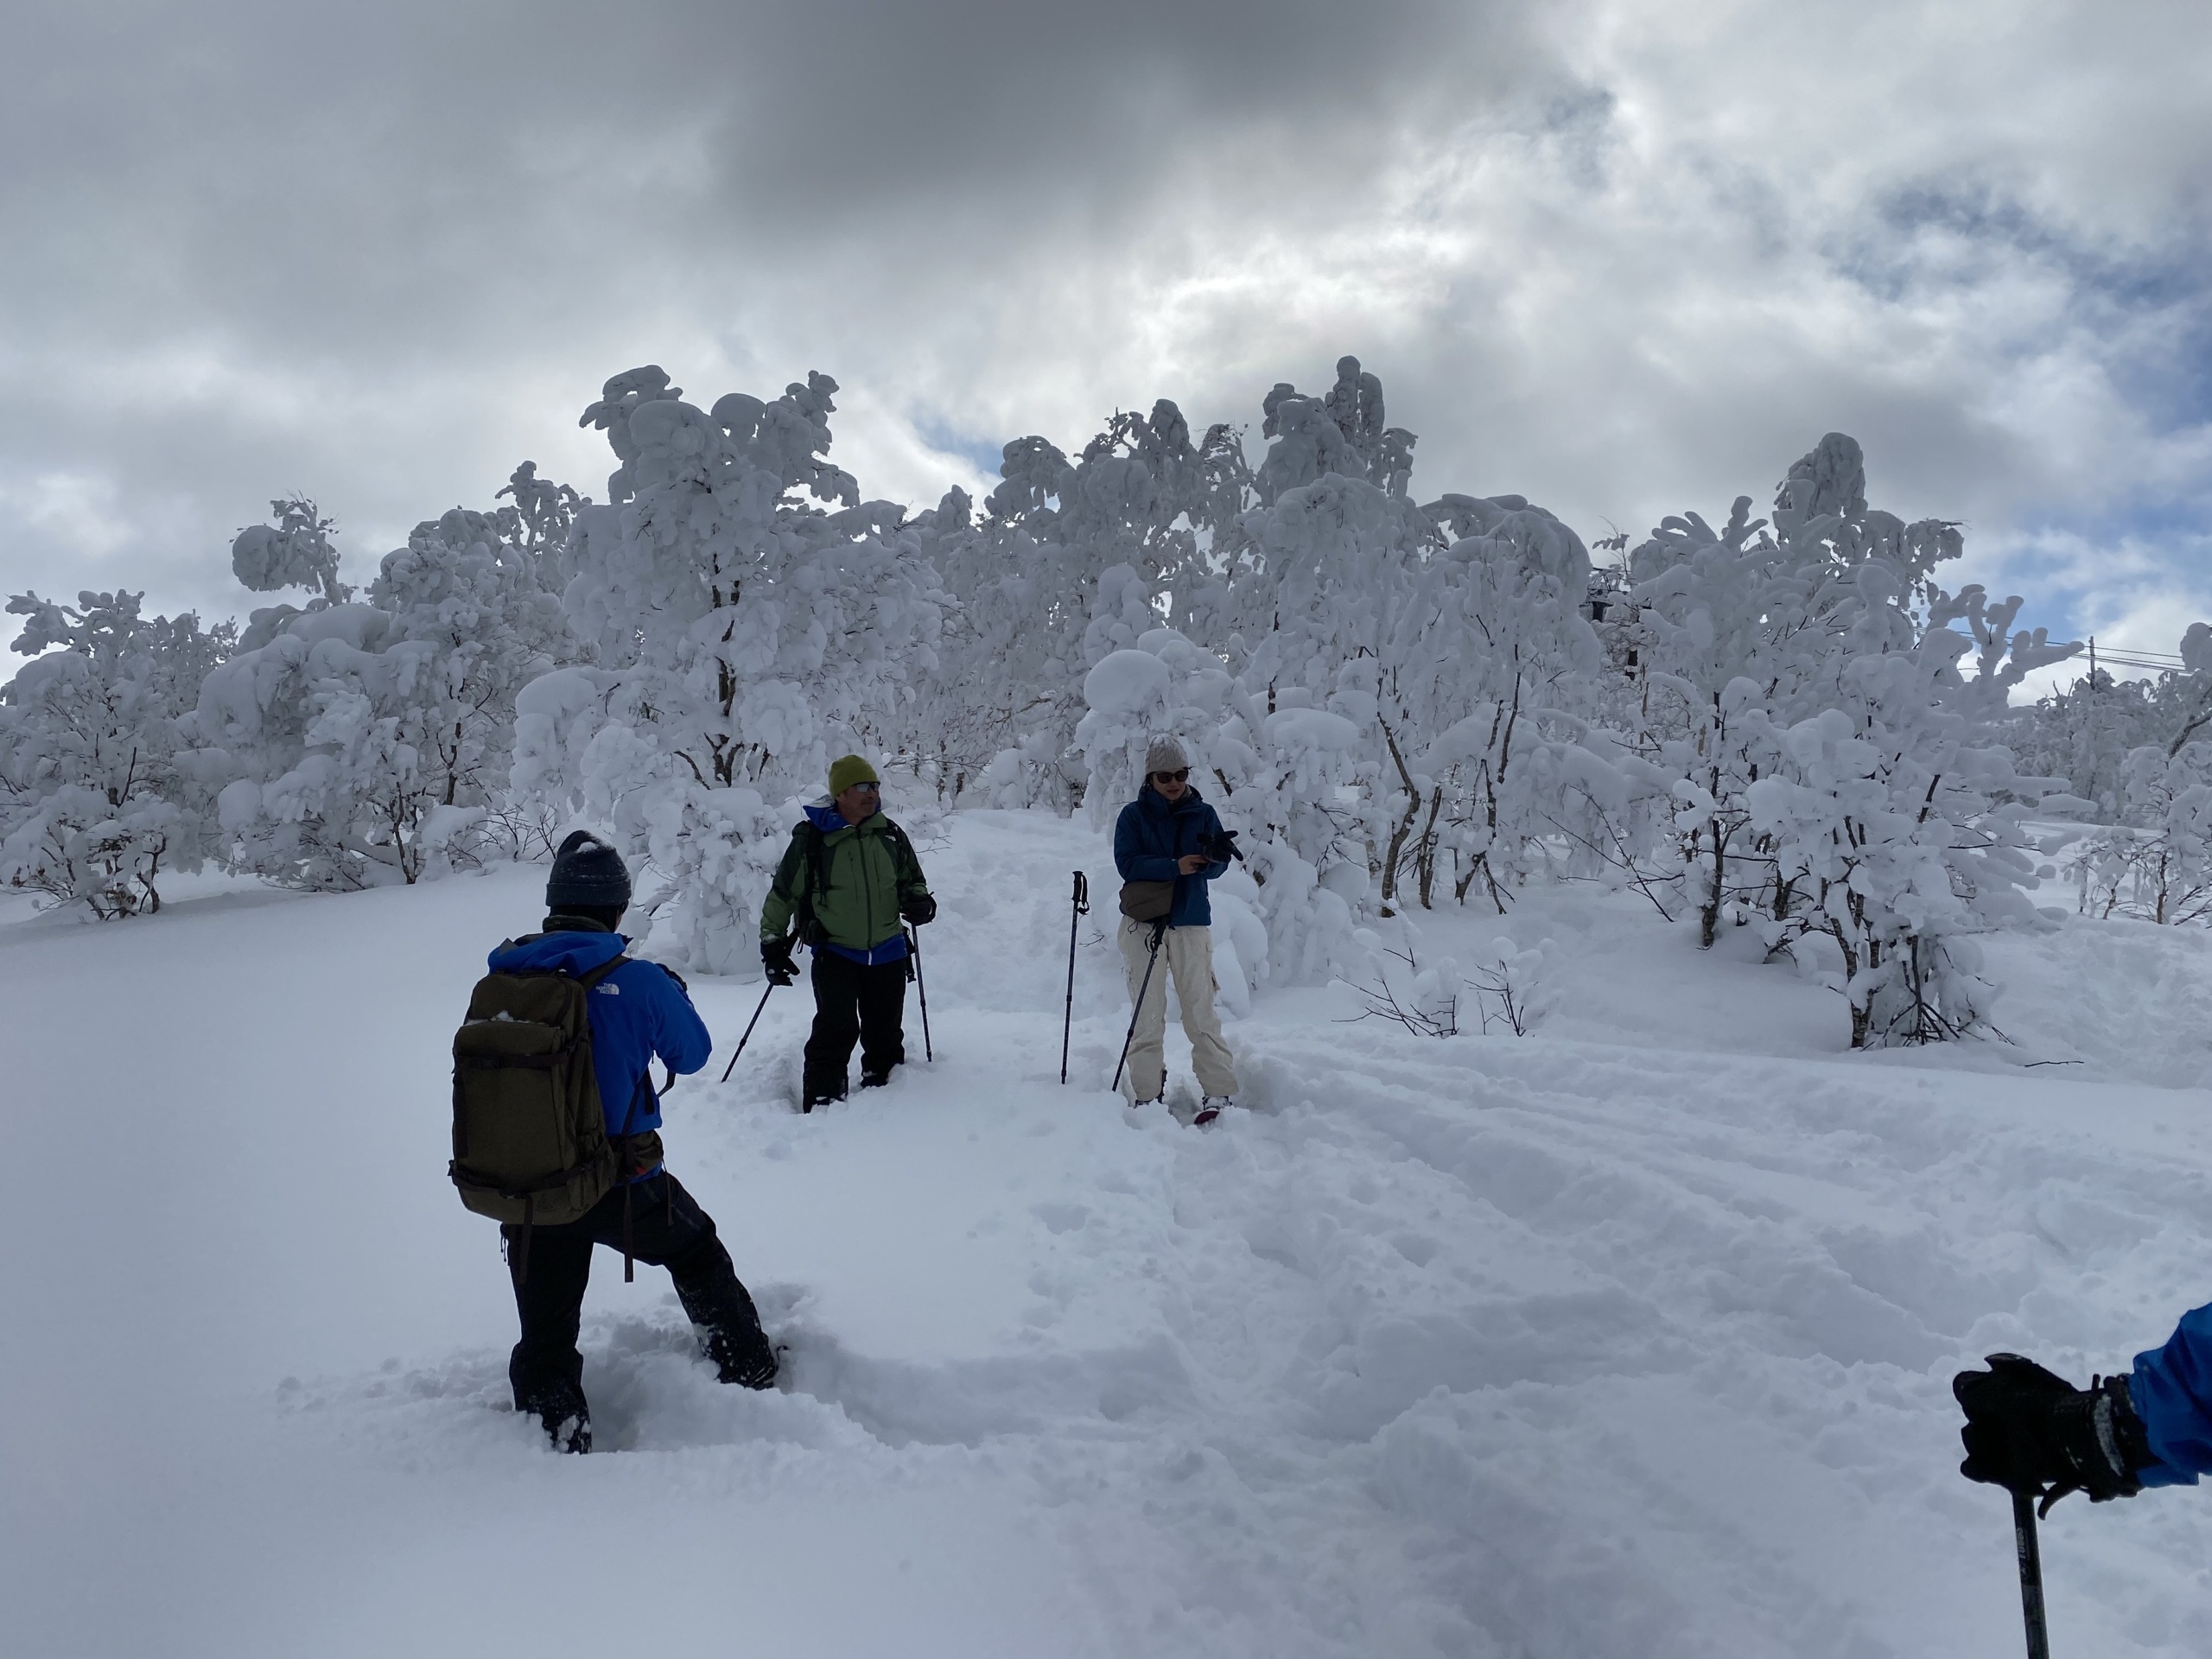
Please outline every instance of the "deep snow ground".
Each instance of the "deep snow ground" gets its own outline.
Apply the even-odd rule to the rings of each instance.
[[[710,1210],[792,1357],[784,1389],[760,1396],[714,1384],[657,1269],[629,1286],[602,1252],[587,1315],[587,1379],[604,1456],[554,1459],[505,1402],[512,1314],[491,1226],[461,1211],[444,1179],[447,1039],[488,945],[537,920],[537,870],[332,899],[220,888],[120,926],[0,925],[10,1134],[23,1173],[0,1218],[0,1630],[27,1655],[434,1655],[488,1651],[977,1655],[2012,1655],[2020,1641],[2004,1498],[1959,1481],[1948,1377],[1965,1357],[2017,1346],[2077,1376],[2123,1366],[2212,1286],[2212,940],[2120,924],[1994,944],[2000,1020],[2023,1046],[1849,1058],[1832,995],[1732,938],[1708,957],[1631,896],[1542,894],[1510,918],[1432,920],[1423,944],[1471,962],[1491,934],[1555,940],[1554,1011],[1535,1034],[1431,1039],[1346,1014],[1341,992],[1264,993],[1230,1030],[1252,1107],[1199,1134],[1104,1094],[1126,1010],[1102,914],[1084,924],[1071,1084],[1057,1084],[1069,868],[1112,892],[1099,838],[1046,817],[969,814],[924,852],[944,911],[925,937],[937,1063],[810,1119],[791,1113],[804,993],[779,992],[729,1086],[714,1084],[760,986],[694,984],[725,1051],[669,1101],[671,1163]],[[2055,1649],[2072,1656],[2202,1652],[2212,1642],[2212,1497],[2188,1490],[2096,1509],[2069,1499],[2044,1528]]]

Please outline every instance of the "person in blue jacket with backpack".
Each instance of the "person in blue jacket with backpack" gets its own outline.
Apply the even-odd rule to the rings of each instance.
[[[591,1431],[577,1339],[593,1249],[605,1244],[646,1263],[667,1268],[685,1313],[702,1331],[721,1382],[765,1389],[777,1378],[778,1360],[713,1221],[662,1162],[659,1104],[649,1072],[655,1058],[681,1075],[704,1066],[714,1045],[679,976],[658,963],[630,959],[594,984],[586,1000],[593,1059],[608,1139],[625,1152],[616,1185],[582,1217],[560,1224],[501,1228],[522,1330],[509,1367],[516,1410],[536,1415],[560,1451],[589,1452]],[[632,883],[616,850],[580,830],[559,849],[546,889],[547,916],[542,932],[499,945],[488,958],[493,973],[560,971],[579,978],[622,956],[628,942],[615,931],[630,900]]]
[[[2086,1491],[2093,1503],[2134,1495],[2147,1487],[2196,1484],[2200,1474],[2212,1471],[2212,1305],[2186,1313],[2163,1346],[2138,1354],[2129,1374],[2093,1378],[2088,1389],[2078,1389],[2031,1360],[2011,1353],[1988,1356],[1986,1370],[1962,1371],[1954,1378],[1954,1393],[1967,1416],[1961,1437],[1967,1454],[1961,1467],[1965,1477],[2042,1499],[2043,1512],[2070,1491]]]
[[[1156,739],[1148,745],[1146,779],[1135,799],[1121,809],[1113,838],[1116,868],[1125,884],[1173,884],[1166,914],[1147,920],[1129,913],[1127,887],[1118,938],[1135,1011],[1126,1058],[1125,1092],[1134,1105],[1161,1101],[1165,1095],[1166,981],[1172,976],[1203,1096],[1192,1123],[1209,1123],[1233,1101],[1238,1085],[1215,1006],[1208,883],[1226,873],[1234,841],[1224,834],[1217,812],[1189,783],[1190,764],[1181,743],[1173,736]]]

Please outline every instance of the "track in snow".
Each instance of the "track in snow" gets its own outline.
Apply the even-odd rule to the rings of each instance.
[[[494,1249],[439,1180],[440,1046],[481,946],[529,920],[530,873],[360,899],[179,909],[118,949],[118,929],[0,942],[0,986],[26,1017],[25,1098],[81,1102],[75,1155],[122,1194],[94,1241],[63,1249],[84,1191],[42,1186],[11,1212],[10,1330],[26,1333],[6,1363],[10,1601],[46,1652],[441,1653],[499,1641],[580,1652],[636,1636],[638,1607],[603,1590],[634,1571],[652,1641],[683,1650],[1128,1655],[2001,1655],[2018,1642],[2003,1498],[1958,1480],[1948,1375],[1966,1357],[2018,1346],[2079,1373],[2120,1365],[2212,1287],[2212,1148],[2202,1093],[1984,1065],[1972,1055],[1872,1062],[1820,1052],[1825,997],[1782,969],[1700,957],[1618,900],[1567,900],[1514,921],[1560,937],[1575,992],[1548,1034],[1434,1042],[1338,1014],[1323,992],[1267,995],[1231,1030],[1254,1108],[1195,1133],[1101,1093],[1122,1021],[1109,945],[1086,929],[1073,1088],[1056,1086],[1066,864],[1098,850],[1077,826],[976,814],[928,857],[947,912],[927,941],[938,1062],[807,1119],[788,1109],[804,1001],[777,997],[731,1085],[686,1083],[670,1103],[672,1164],[709,1207],[791,1354],[784,1388],[762,1396],[715,1386],[655,1270],[626,1288],[603,1256],[586,1325],[601,1458],[553,1459],[505,1407],[509,1312]],[[2201,1649],[2202,1499],[2189,1492],[2056,1514],[2045,1530],[2056,1644],[2070,1656]],[[93,988],[145,1014],[137,1043],[102,1041]],[[711,1023],[734,1039],[758,993],[702,983]],[[486,1600],[485,1584],[543,1585],[554,1560],[577,1593]],[[149,1328],[172,1376],[149,1390],[130,1371]]]

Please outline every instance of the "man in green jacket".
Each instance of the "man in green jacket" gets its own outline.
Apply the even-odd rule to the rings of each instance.
[[[909,950],[903,923],[927,924],[937,910],[909,839],[880,809],[880,778],[867,760],[847,754],[830,766],[828,798],[807,807],[777,872],[760,922],[763,963],[772,983],[789,984],[797,977],[791,950],[798,942],[810,946],[817,1014],[804,1053],[802,1110],[846,1096],[848,1065],[856,1039],[862,1045],[862,1088],[880,1086],[905,1057],[902,1023]]]

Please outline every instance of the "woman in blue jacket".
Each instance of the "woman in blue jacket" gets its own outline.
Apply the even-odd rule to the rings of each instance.
[[[1967,1478],[2043,1498],[2043,1510],[2072,1491],[2086,1491],[2094,1503],[2133,1495],[2145,1487],[2190,1484],[2212,1468],[2212,1305],[2184,1313],[2164,1345],[2138,1355],[2129,1375],[2093,1378],[2089,1389],[2080,1390],[2036,1363],[2010,1353],[1989,1356],[1987,1370],[1958,1373],[1953,1389],[1968,1420],[1961,1433],[1967,1454],[1961,1470]]]
[[[1207,884],[1227,871],[1228,861],[1211,856],[1223,839],[1219,817],[1189,783],[1189,760],[1179,741],[1169,736],[1150,743],[1146,779],[1136,799],[1122,809],[1115,831],[1116,862],[1123,881],[1173,882],[1173,902],[1167,915],[1155,923],[1123,916],[1118,935],[1133,1001],[1142,990],[1127,1056],[1124,1090],[1134,1104],[1158,1102],[1165,1096],[1166,981],[1172,976],[1203,1096],[1194,1123],[1211,1122],[1233,1099],[1238,1084],[1215,1007]]]

